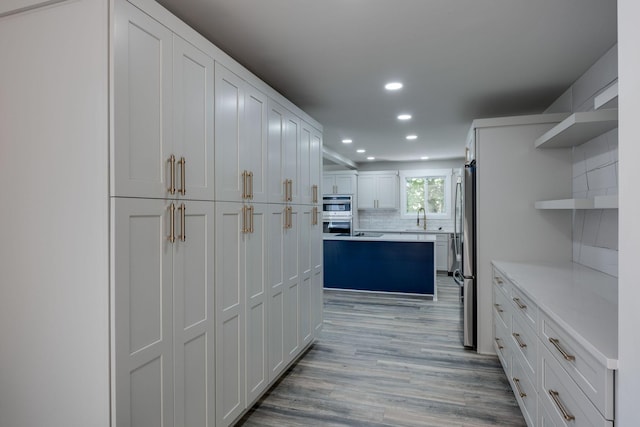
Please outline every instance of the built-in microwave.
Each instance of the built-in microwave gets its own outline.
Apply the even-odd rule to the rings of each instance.
[[[323,218],[323,233],[328,234],[343,234],[352,235],[352,216],[336,216],[329,218]]]
[[[336,216],[352,216],[352,203],[353,205],[352,195],[343,194],[339,195],[335,194],[329,195],[323,195],[323,218],[328,218]]]

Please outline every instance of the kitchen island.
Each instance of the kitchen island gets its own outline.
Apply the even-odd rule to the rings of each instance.
[[[324,235],[324,288],[333,288],[380,292],[396,292],[427,295],[437,299],[435,272],[435,234],[389,234],[368,232],[366,233],[357,233],[352,236]]]

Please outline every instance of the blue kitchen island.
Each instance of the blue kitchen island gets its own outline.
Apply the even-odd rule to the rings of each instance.
[[[363,233],[355,236],[324,235],[324,288],[330,288],[382,292],[393,292],[417,294],[437,297],[435,276],[436,272],[435,255],[435,236],[425,234],[417,235],[370,233]]]

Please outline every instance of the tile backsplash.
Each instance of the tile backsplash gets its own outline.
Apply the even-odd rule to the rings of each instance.
[[[408,229],[421,229],[416,224],[416,218],[401,218],[400,211],[384,210],[358,210],[358,228],[368,230],[396,230],[400,231]],[[454,222],[453,218],[449,219],[427,219],[427,230],[437,231],[441,229],[446,232],[453,232]]]

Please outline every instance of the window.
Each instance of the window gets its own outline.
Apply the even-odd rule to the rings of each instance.
[[[420,208],[424,208],[428,217],[433,218],[449,218],[451,201],[450,194],[450,184],[452,171],[449,168],[444,170],[418,170],[400,171],[401,185],[401,207],[403,216],[412,217],[416,216]]]

